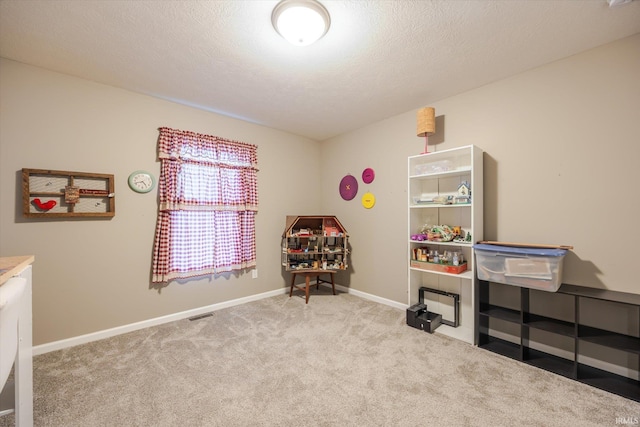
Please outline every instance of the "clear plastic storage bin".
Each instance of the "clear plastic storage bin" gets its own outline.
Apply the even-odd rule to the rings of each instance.
[[[477,279],[552,292],[557,291],[562,282],[562,263],[567,250],[563,249],[546,249],[514,247],[486,244],[475,244],[474,248],[476,260]]]

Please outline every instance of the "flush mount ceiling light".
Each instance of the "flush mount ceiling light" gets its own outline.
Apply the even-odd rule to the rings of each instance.
[[[298,46],[304,46],[312,44],[326,34],[330,24],[330,17],[328,12],[321,4],[314,0],[284,0],[277,4],[272,13],[272,23],[277,32],[284,38],[291,43]]]

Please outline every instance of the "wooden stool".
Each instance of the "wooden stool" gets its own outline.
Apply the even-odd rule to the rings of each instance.
[[[292,295],[294,287],[300,290],[304,290],[306,297],[306,304],[308,304],[309,297],[310,281],[312,277],[316,277],[316,285],[318,290],[320,282],[331,283],[333,292],[333,295],[336,295],[334,280],[335,271],[331,270],[313,269],[314,270],[309,270],[291,271],[292,275],[290,293],[290,298]],[[295,280],[297,275],[304,275],[305,279],[305,288],[295,284]],[[329,282],[319,277],[324,274],[330,274],[331,281]]]

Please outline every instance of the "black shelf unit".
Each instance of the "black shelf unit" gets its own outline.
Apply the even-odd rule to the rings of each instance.
[[[624,352],[637,359],[637,366],[640,367],[640,336],[628,335],[594,327],[581,323],[581,313],[580,304],[584,299],[588,299],[635,307],[638,313],[636,318],[629,319],[629,323],[637,322],[640,329],[640,295],[585,287],[574,285],[563,284],[556,293],[572,300],[573,306],[573,321],[561,320],[536,313],[529,308],[532,293],[540,292],[550,295],[553,299],[553,293],[519,287],[519,308],[506,307],[490,302],[490,283],[482,280],[477,282],[475,311],[476,319],[475,344],[482,348],[607,391],[635,401],[640,402],[640,381],[580,363],[581,344],[590,343]],[[571,342],[573,356],[568,358],[561,357],[530,347],[529,337],[532,330],[539,330],[566,338]],[[491,335],[490,319],[506,322],[519,329],[520,333],[516,343]],[[494,283],[494,285],[513,287]]]

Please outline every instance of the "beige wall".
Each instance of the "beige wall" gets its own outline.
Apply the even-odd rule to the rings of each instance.
[[[318,157],[321,149],[317,142],[246,122],[1,59],[0,71],[0,256],[34,254],[34,344],[42,344],[285,287],[280,265],[280,238],[287,214],[314,214],[320,209],[319,199],[310,191],[313,181],[291,178],[297,176],[318,177],[319,165],[305,160]],[[160,290],[150,289],[150,266],[157,208],[156,193],[136,194],[127,187],[127,177],[133,170],[146,169],[158,174],[159,164],[156,160],[157,128],[165,126],[217,135],[258,145],[260,209],[257,218],[257,249],[258,279],[252,279],[250,273],[170,285]],[[116,214],[112,220],[27,220],[22,217],[18,173],[24,167],[115,174]]]
[[[407,156],[421,153],[424,140],[415,136],[416,109],[321,143],[238,120],[1,59],[0,66],[0,256],[34,254],[34,337],[37,345],[285,287],[279,259],[280,234],[287,214],[336,214],[349,232],[353,251],[351,273],[340,273],[336,282],[390,300],[406,304]],[[637,282],[631,275],[639,239],[637,194],[640,116],[640,34],[435,103],[439,133],[430,139],[438,150],[473,144],[485,150],[485,239],[574,245],[576,249],[565,258],[565,282],[638,293]],[[156,157],[157,128],[161,126],[192,130],[257,144],[260,165],[259,186],[261,204],[257,226],[259,279],[248,274],[170,285],[158,291],[150,288],[149,272],[156,211],[156,194],[139,195],[127,189],[127,174],[136,169],[160,170]],[[24,167],[112,173],[116,176],[116,216],[110,220],[26,221],[20,214],[18,171]],[[360,179],[359,197],[347,203],[338,196],[338,182],[348,172]],[[375,208],[365,210],[358,199],[367,189],[378,197]],[[366,166],[374,168],[377,176],[372,184],[362,184],[361,173]],[[309,188],[320,187],[321,198]]]
[[[564,282],[640,294],[633,267],[638,257],[640,205],[637,194],[640,148],[640,34],[631,37],[429,105],[436,108],[438,130],[432,139],[438,150],[473,144],[485,150],[485,181],[484,236],[486,240],[574,245],[574,250],[565,258]],[[349,278],[353,288],[406,304],[407,184],[407,156],[421,153],[425,139],[415,137],[415,112],[421,107],[344,135],[323,142],[323,208],[338,216],[351,233],[353,275]],[[358,176],[360,184],[359,196],[350,202],[342,201],[337,192],[339,180],[348,173]],[[369,211],[360,206],[359,197],[367,188],[377,196],[376,206]],[[375,168],[377,179],[370,185],[362,184],[360,174],[365,167]]]

